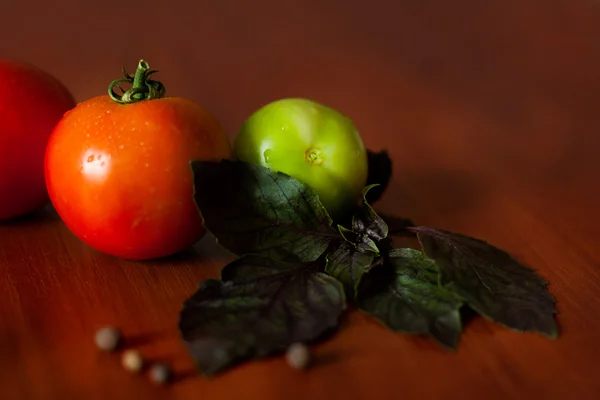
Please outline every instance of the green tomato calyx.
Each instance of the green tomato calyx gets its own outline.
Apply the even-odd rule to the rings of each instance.
[[[324,162],[325,158],[325,156],[321,150],[317,148],[312,147],[308,149],[307,149],[305,153],[304,157],[307,163],[311,165],[320,165]]]
[[[156,99],[164,96],[165,92],[165,86],[159,81],[150,79],[152,74],[158,72],[158,70],[152,70],[146,61],[140,60],[136,71],[134,75],[128,74],[125,68],[121,68],[125,78],[113,80],[110,84],[108,89],[108,93],[112,100],[122,104],[128,104],[146,100]],[[132,85],[130,89],[126,91],[119,85],[122,83],[128,83]],[[124,94],[120,95],[115,92],[115,87],[119,88]]]

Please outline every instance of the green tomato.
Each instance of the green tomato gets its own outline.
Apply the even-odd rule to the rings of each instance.
[[[233,146],[236,157],[240,160],[264,166],[287,174],[309,186],[316,192],[325,208],[334,220],[344,217],[357,203],[367,180],[368,167],[366,150],[360,135],[352,121],[334,109],[307,99],[291,98],[274,101],[264,106],[249,117],[235,138]]]

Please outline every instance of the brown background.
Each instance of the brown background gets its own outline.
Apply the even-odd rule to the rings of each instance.
[[[0,12],[0,57],[22,59],[39,65],[67,83],[79,101],[105,92],[109,81],[120,76],[121,65],[132,71],[141,57],[157,68],[169,94],[190,97],[214,111],[232,137],[245,118],[262,104],[284,96],[306,96],[330,105],[353,117],[370,149],[388,148],[394,160],[394,180],[379,208],[431,225],[483,238],[509,251],[552,281],[551,291],[558,297],[562,335],[558,341],[512,332],[481,320],[468,324],[458,353],[446,353],[429,340],[391,333],[360,314],[350,313],[336,337],[316,348],[317,368],[304,374],[289,370],[280,357],[245,365],[208,382],[191,375],[191,363],[177,337],[176,322],[181,302],[192,293],[199,279],[216,276],[225,259],[210,241],[204,240],[193,252],[166,262],[131,263],[99,254],[77,241],[51,212],[0,227],[0,393],[2,398],[184,398],[398,398],[596,398],[600,385],[600,318],[600,280],[598,182],[600,143],[600,2],[592,0],[404,0],[390,1],[275,0],[153,1],[73,1],[54,2],[2,0]],[[91,342],[94,330],[105,323],[118,324],[147,356],[172,362],[179,376],[174,387],[156,389],[142,376],[131,376],[120,369],[118,356],[98,355]]]

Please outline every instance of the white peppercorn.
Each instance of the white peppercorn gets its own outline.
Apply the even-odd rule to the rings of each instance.
[[[114,327],[108,326],[100,329],[96,332],[95,339],[96,346],[100,349],[106,351],[113,351],[117,348],[120,343],[121,339],[121,334],[119,330]]]
[[[171,372],[169,368],[166,364],[158,363],[152,366],[149,373],[151,380],[156,383],[160,384],[164,384],[169,380],[171,376]]]
[[[142,356],[139,351],[131,349],[133,350],[128,350],[123,353],[122,358],[122,366],[127,370],[133,372],[139,372],[143,367],[144,361]]]
[[[289,366],[295,369],[305,369],[308,365],[310,361],[310,354],[309,350],[307,346],[301,343],[295,343],[290,345],[286,353],[286,360]]]

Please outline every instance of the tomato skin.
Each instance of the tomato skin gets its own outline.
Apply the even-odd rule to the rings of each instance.
[[[288,174],[311,187],[319,196],[322,203],[334,220],[341,218],[355,206],[366,183],[368,170],[366,150],[359,133],[351,120],[332,108],[307,99],[297,98],[285,98],[267,104],[252,114],[245,122],[234,140],[234,153],[239,160],[255,163]]]
[[[67,88],[59,81],[48,73],[35,66],[11,60],[0,60],[0,220],[7,220],[27,214],[47,204],[48,200],[44,176],[44,155],[48,139],[53,129],[65,112],[75,106],[75,100]]]
[[[56,127],[49,141],[46,157],[46,181],[52,203],[63,221],[76,236],[96,250],[121,258],[142,260],[168,256],[183,250],[198,241],[205,232],[193,198],[194,188],[189,160],[216,160],[233,157],[230,142],[217,119],[193,101],[178,97],[167,97],[122,105],[103,95],[85,101],[66,114]]]

